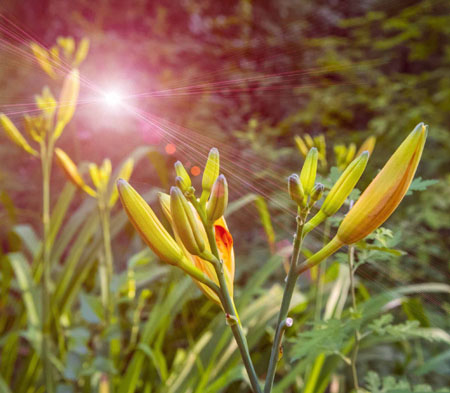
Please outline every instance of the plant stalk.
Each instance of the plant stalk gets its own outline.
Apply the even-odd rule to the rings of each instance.
[[[230,325],[234,337],[237,344],[253,389],[255,393],[262,393],[258,378],[252,361],[248,346],[236,308],[229,292],[223,271],[222,262],[217,248],[213,226],[209,225],[204,222],[206,231],[213,255],[217,258],[218,263],[213,263],[214,268],[219,281],[219,290],[221,300],[229,321],[234,321]]]
[[[359,383],[358,379],[356,363],[359,349],[360,339],[361,339],[359,329],[355,329],[355,342],[352,354],[350,360],[350,361],[355,391],[358,392],[359,390]],[[350,245],[348,249],[349,272],[350,276],[350,283],[351,293],[353,312],[357,312],[357,307],[355,290],[354,279],[354,245]]]
[[[281,307],[279,312],[275,337],[281,336],[281,332],[284,328],[284,322],[287,316],[298,276],[297,271],[297,265],[302,246],[303,236],[304,218],[297,216],[297,225],[290,265],[282,300]],[[281,338],[279,341],[274,339],[271,352],[265,385],[264,389],[264,393],[270,393],[272,389],[277,365],[278,361],[281,342]]]
[[[51,254],[50,233],[50,179],[54,143],[50,137],[46,145],[45,141],[41,143],[41,158],[43,189],[43,210],[42,214],[43,228],[43,264],[42,287],[41,295],[42,313],[42,341],[41,346],[44,376],[45,389],[47,393],[53,393],[55,389],[53,373],[50,357],[50,350],[51,312],[50,295],[51,291],[50,287],[51,273]]]

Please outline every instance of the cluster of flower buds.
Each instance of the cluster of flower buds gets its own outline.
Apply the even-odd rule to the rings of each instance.
[[[319,157],[317,148],[312,147],[307,154],[299,177],[297,174],[292,174],[288,179],[288,192],[291,198],[297,205],[301,216],[304,218],[315,203],[322,198],[324,187],[321,183],[315,183],[317,172],[318,159]]]
[[[40,111],[39,115],[33,116],[25,115],[24,121],[26,131],[32,140],[41,143],[48,134],[54,141],[60,136],[65,127],[73,117],[78,97],[79,87],[79,74],[77,70],[74,70],[66,76],[58,103],[47,86],[44,88],[42,94],[35,97],[36,104]],[[37,156],[37,152],[28,142],[7,115],[0,113],[0,121],[8,137],[17,145],[30,154]]]
[[[351,143],[347,146],[343,144],[338,144],[334,146],[334,151],[336,158],[336,165],[340,170],[344,170],[353,160],[355,156],[359,156],[362,152],[367,151],[371,155],[375,147],[376,139],[374,136],[370,136],[363,142],[358,151],[355,143]]]
[[[420,122],[416,127],[397,149],[382,169],[365,190],[346,216],[339,227],[336,236],[323,248],[311,257],[299,267],[299,273],[317,264],[335,252],[344,245],[349,245],[360,241],[384,223],[398,206],[405,195],[411,183],[419,163],[427,136],[427,126]],[[341,181],[342,192],[331,190],[329,195],[330,201],[326,200],[318,214],[318,218],[314,217],[310,222],[315,221],[307,230],[311,230],[314,225],[335,210],[353,182],[347,177]],[[354,161],[361,160],[356,164],[352,163],[347,169],[342,176],[349,170],[355,171],[355,177],[363,170],[367,160],[368,154],[364,153]],[[336,184],[340,183],[339,179]]]
[[[58,164],[60,165],[68,179],[75,185],[89,195],[95,198],[103,198],[108,201],[108,206],[113,208],[118,198],[118,191],[114,183],[110,181],[112,169],[111,162],[109,159],[105,159],[100,167],[93,163],[89,163],[89,172],[94,188],[90,187],[84,180],[76,165],[66,153],[61,148],[56,148],[55,153]],[[129,157],[124,163],[120,169],[116,178],[119,179],[119,178],[128,180],[131,176],[134,166],[134,160]]]
[[[74,68],[77,68],[83,62],[87,55],[89,50],[89,40],[84,38],[76,45],[75,40],[71,37],[58,37],[57,44],[52,47],[48,50],[35,42],[31,43],[31,48],[37,61],[41,67],[48,75],[54,79],[58,77],[58,71],[63,72],[64,74],[64,69],[69,65]]]
[[[223,216],[228,203],[228,185],[224,175],[219,175],[220,167],[218,149],[212,148],[209,154],[202,178],[202,190],[201,197],[197,199],[191,179],[181,162],[175,162],[175,186],[171,187],[170,194],[159,193],[159,201],[162,209],[172,228],[174,236],[171,236],[158,219],[153,211],[145,201],[132,187],[126,180],[120,179],[117,183],[121,201],[132,223],[148,246],[165,262],[178,266],[191,276],[203,292],[214,301],[221,304],[218,294],[206,284],[207,280],[219,286],[218,279],[212,263],[214,259],[213,250],[217,250],[220,260],[229,292],[232,297],[235,263],[234,258],[233,241]],[[213,227],[214,239],[209,238],[207,231],[209,227]]]

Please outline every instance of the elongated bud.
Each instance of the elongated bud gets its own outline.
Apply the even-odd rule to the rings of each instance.
[[[179,188],[184,192],[185,192],[189,189],[188,188],[185,182],[182,177],[178,176],[176,176],[175,181],[175,185]]]
[[[305,197],[305,193],[301,184],[299,176],[296,174],[292,174],[288,179],[288,192],[290,197],[298,206],[302,208],[306,207]]]
[[[304,157],[306,157],[308,153],[308,148],[303,140],[300,136],[296,135],[295,134],[294,138],[296,145],[298,149],[303,156]]]
[[[43,70],[51,77],[55,79],[56,78],[56,74],[52,66],[52,62],[50,59],[49,54],[47,50],[36,43],[32,42],[30,46],[35,57],[37,61]]]
[[[313,147],[310,150],[306,158],[302,169],[300,175],[300,180],[302,184],[306,196],[310,195],[314,186],[317,171],[318,153],[317,149]]]
[[[211,191],[211,189],[219,174],[220,167],[219,156],[219,152],[217,148],[212,148],[209,153],[207,162],[204,171],[202,179],[202,188],[201,203],[206,203]]]
[[[83,62],[87,55],[89,50],[90,42],[88,38],[84,38],[79,42],[78,47],[75,56],[73,66],[78,66]]]
[[[361,155],[364,151],[367,151],[369,153],[369,157],[371,155],[374,149],[376,142],[376,137],[374,136],[370,136],[365,140],[358,151],[357,156]]]
[[[180,161],[176,161],[174,165],[177,177],[180,177],[182,181],[181,180],[180,184],[183,188],[179,187],[177,183],[177,185],[183,192],[187,191],[192,184],[191,181],[190,177],[183,165]]]
[[[337,235],[342,242],[346,244],[352,244],[364,238],[385,222],[397,207],[406,193],[411,183],[417,168],[423,150],[427,135],[427,126],[420,122],[394,153],[382,169],[366,189],[344,219],[338,230]]]
[[[321,199],[324,191],[324,185],[320,183],[317,183],[313,188],[310,198],[310,206],[314,205],[317,201]]]
[[[181,190],[177,187],[171,187],[170,194],[170,208],[174,226],[185,248],[193,255],[201,255],[205,249],[205,242],[200,229],[201,222],[199,220],[194,214],[193,208],[189,203]]]
[[[79,72],[77,69],[73,69],[65,78],[59,99],[59,108],[57,114],[57,119],[56,128],[54,134],[55,141],[61,134],[65,126],[69,123],[73,116],[75,111],[76,105],[78,98],[80,81],[79,80]]]
[[[304,226],[304,233],[307,233],[322,222],[328,217],[332,216],[340,209],[362,175],[366,167],[369,156],[369,152],[365,152],[351,162],[331,189],[318,213]]]
[[[90,187],[86,185],[79,172],[77,167],[67,154],[60,148],[56,148],[55,153],[57,161],[70,181],[75,185],[90,195],[95,197],[96,195],[95,191],[90,188]]]
[[[214,184],[212,188],[211,194],[207,204],[206,210],[208,221],[213,223],[217,220],[224,215],[226,209],[228,204],[228,185],[225,177],[222,173],[217,179]]]
[[[180,247],[170,235],[158,219],[154,212],[143,198],[123,179],[118,179],[117,184],[121,201],[129,218],[133,225],[147,245],[164,261],[170,264],[176,265],[182,262],[184,256]]]
[[[26,140],[20,132],[15,126],[9,118],[4,114],[0,114],[0,121],[8,137],[17,145],[30,154],[34,156],[38,156],[38,152],[30,146]]]

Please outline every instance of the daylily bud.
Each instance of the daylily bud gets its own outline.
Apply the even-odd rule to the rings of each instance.
[[[298,206],[302,208],[306,207],[305,198],[305,193],[301,184],[299,176],[296,174],[292,174],[288,179],[288,192],[290,197]]]
[[[55,152],[56,158],[58,163],[61,167],[70,181],[75,185],[87,193],[92,196],[96,195],[95,191],[90,188],[90,187],[86,185],[73,161],[70,158],[62,149],[56,147]]]
[[[208,220],[213,223],[217,220],[224,215],[228,202],[228,185],[226,179],[224,175],[220,175],[214,183],[208,203],[207,202],[206,212]]]
[[[180,187],[183,192],[185,192],[192,184],[189,175],[183,165],[180,161],[176,161],[174,165],[177,177],[180,177],[182,180],[181,185],[183,185],[183,188]]]
[[[376,142],[376,137],[374,136],[370,136],[363,142],[359,150],[358,149],[357,157],[365,151],[366,151],[369,153],[369,157],[371,155],[374,149]]]
[[[296,135],[295,134],[294,138],[296,145],[303,157],[306,157],[308,153],[308,148],[303,140],[300,136]]]
[[[185,182],[182,177],[178,176],[176,176],[175,181],[175,185],[179,188],[184,192],[185,192],[189,189],[188,188]]]
[[[65,126],[69,123],[72,118],[75,111],[76,105],[78,99],[79,87],[80,83],[79,78],[79,72],[77,69],[73,69],[65,78],[59,99],[59,108],[57,114],[57,123],[56,128],[54,134],[54,139],[57,139],[61,134]]]
[[[331,255],[344,245],[352,244],[364,238],[385,222],[397,207],[408,190],[415,173],[422,154],[427,135],[427,126],[420,122],[410,134],[397,149],[382,169],[369,185],[343,220],[336,235],[329,243],[300,266],[297,271],[298,275]]]
[[[310,198],[310,206],[314,205],[317,201],[321,199],[324,191],[324,185],[320,183],[317,183],[313,188]]]
[[[88,38],[84,38],[79,42],[78,47],[75,56],[73,66],[78,66],[83,62],[87,55],[89,50],[90,42]]]
[[[351,244],[360,240],[368,235],[386,221],[402,200],[410,185],[418,165],[420,159],[427,135],[427,127],[421,122],[403,142],[363,193],[340,225],[337,236],[346,244]]]
[[[37,61],[41,67],[47,74],[53,78],[56,78],[56,74],[52,66],[51,62],[49,58],[49,54],[47,50],[36,43],[32,42],[30,46]]]
[[[368,161],[369,156],[369,152],[365,152],[351,162],[349,166],[345,170],[331,189],[318,213],[305,225],[304,233],[308,233],[328,217],[334,215],[341,207],[355,186],[364,171]]]
[[[182,242],[186,249],[193,255],[201,255],[205,250],[205,241],[200,230],[200,225],[202,225],[198,218],[194,214],[193,208],[185,197],[182,191],[177,187],[171,187],[170,194],[170,207],[173,223]]]
[[[310,150],[306,158],[302,169],[300,175],[300,179],[306,196],[310,195],[314,186],[317,170],[318,153],[317,149],[313,147]]]
[[[142,197],[123,179],[118,179],[117,184],[121,201],[130,220],[148,246],[164,261],[170,264],[176,265],[182,262],[184,256],[182,250],[160,222],[153,211]]]
[[[202,189],[203,189],[201,197],[201,203],[205,203],[209,197],[211,189],[219,174],[220,167],[219,160],[219,152],[217,148],[212,148],[209,153],[207,162],[204,171],[202,179]]]
[[[19,146],[27,152],[35,156],[38,156],[38,152],[30,146],[26,140],[8,117],[4,114],[0,114],[0,121],[7,135],[15,144]]]

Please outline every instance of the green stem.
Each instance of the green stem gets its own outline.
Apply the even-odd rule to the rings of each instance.
[[[112,309],[111,296],[111,288],[110,288],[113,272],[113,259],[111,247],[110,220],[110,213],[107,204],[106,196],[99,195],[98,205],[102,231],[103,243],[103,248],[104,254],[102,259],[100,279],[101,283],[102,300],[105,310],[105,321],[107,327],[110,323]]]
[[[43,224],[43,265],[42,288],[41,296],[42,310],[42,357],[44,373],[45,390],[49,393],[54,393],[54,382],[52,366],[50,359],[50,332],[51,328],[50,307],[50,279],[51,257],[50,230],[50,181],[53,150],[53,143],[50,138],[46,146],[45,142],[41,142],[41,159],[43,186],[43,214],[42,218]]]
[[[248,374],[252,388],[257,393],[262,393],[258,378],[252,362],[247,342],[233,301],[230,295],[223,271],[222,262],[217,247],[213,226],[207,224],[205,220],[204,223],[212,253],[218,260],[212,263],[219,281],[219,289],[221,302],[227,315],[227,320],[231,321],[230,326]]]
[[[361,339],[359,329],[355,329],[355,343],[350,361],[351,368],[352,372],[355,391],[358,392],[359,390],[359,383],[358,379],[356,363],[359,349],[360,339]],[[357,307],[355,290],[354,279],[354,246],[350,244],[348,251],[349,272],[350,276],[350,282],[352,302],[353,312],[357,312]]]
[[[272,389],[279,356],[281,341],[279,343],[276,338],[281,336],[281,331],[285,328],[284,323],[288,314],[290,304],[293,294],[298,276],[297,271],[297,265],[301,249],[303,238],[303,233],[304,219],[297,216],[297,227],[294,241],[292,257],[284,291],[280,310],[279,312],[275,337],[272,347],[268,368],[266,380],[264,389],[264,393],[270,393]]]

